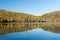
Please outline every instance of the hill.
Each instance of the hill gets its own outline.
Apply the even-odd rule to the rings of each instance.
[[[41,16],[41,17],[45,19],[45,21],[52,22],[60,22],[60,11],[55,11],[53,12],[47,13]]]
[[[41,17],[30,15],[32,14],[28,14],[19,12],[13,12],[5,10],[0,10],[0,22],[39,22],[43,20]]]
[[[39,16],[35,16],[30,14],[18,12],[13,12],[5,10],[0,10],[0,22],[60,22],[60,11],[56,11],[44,14],[45,15]]]

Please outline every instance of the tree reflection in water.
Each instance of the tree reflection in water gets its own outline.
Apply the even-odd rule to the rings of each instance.
[[[0,24],[0,35],[8,34],[11,33],[18,32],[22,32],[34,29],[35,28],[41,28],[47,31],[55,32],[56,33],[60,33],[60,24]]]

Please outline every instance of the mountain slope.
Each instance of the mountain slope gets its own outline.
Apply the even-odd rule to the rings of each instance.
[[[30,14],[23,13],[19,12],[21,13],[15,12],[13,12],[4,10],[0,10],[0,22],[3,21],[4,22],[8,22],[6,21],[11,22],[15,22],[13,21],[18,22],[35,22],[42,21],[42,18],[38,17],[39,16],[34,16]]]
[[[5,10],[0,10],[0,22],[60,22],[60,11],[56,11],[44,14],[45,15],[39,16],[34,16],[30,14],[23,13],[19,12],[13,12]]]
[[[41,17],[45,19],[45,21],[52,22],[50,21],[55,22],[60,22],[60,11],[53,11],[55,12],[51,12],[43,15]]]

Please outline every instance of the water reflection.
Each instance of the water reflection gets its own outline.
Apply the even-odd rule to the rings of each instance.
[[[40,26],[41,28],[47,31],[48,31],[56,33],[60,33],[60,24],[44,24]]]
[[[0,24],[0,35],[8,34],[11,33],[18,32],[22,32],[30,30],[37,28],[41,28],[47,31],[55,32],[56,33],[60,33],[60,24]]]
[[[0,24],[0,35],[5,34],[16,32],[21,32],[33,29],[34,27],[35,29],[37,25],[27,24]]]

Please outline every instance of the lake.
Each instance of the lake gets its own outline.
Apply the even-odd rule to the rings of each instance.
[[[60,26],[59,22],[57,23],[47,23],[43,22],[45,23],[23,23],[25,24],[21,23],[4,23],[2,24],[1,22],[0,27],[0,40],[60,40]]]

